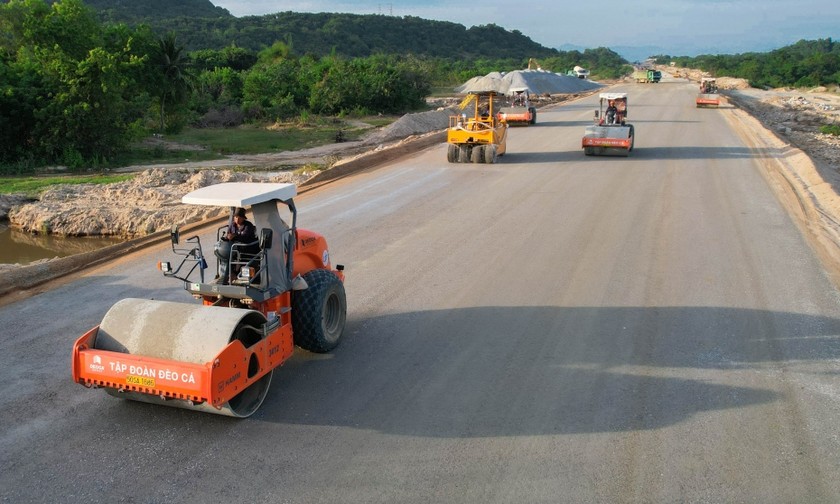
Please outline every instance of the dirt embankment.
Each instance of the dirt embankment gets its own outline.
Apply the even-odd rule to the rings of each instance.
[[[782,202],[797,222],[836,284],[840,287],[840,137],[820,132],[821,125],[840,124],[840,90],[821,87],[812,89],[776,89],[762,90],[751,88],[746,80],[724,77],[715,77],[724,100],[724,107],[734,105],[733,113],[728,116],[745,143],[758,150],[773,154],[765,165],[765,174]],[[662,66],[660,70],[670,78],[685,79],[695,82],[710,75],[697,70]]]
[[[47,233],[70,236],[92,236],[105,235],[132,238],[145,236],[168,229],[174,223],[194,222],[220,215],[218,210],[204,209],[179,203],[181,196],[197,188],[222,182],[247,181],[290,182],[302,188],[394,159],[406,153],[444,140],[443,134],[449,123],[449,117],[457,114],[457,98],[439,100],[437,109],[419,113],[406,114],[386,127],[372,131],[360,141],[336,143],[298,151],[250,155],[234,155],[215,161],[177,163],[154,167],[132,166],[115,170],[121,172],[141,172],[130,181],[105,185],[60,185],[43,192],[37,200],[29,200],[19,195],[0,196],[0,219],[7,218],[11,226],[30,233]],[[538,105],[545,105],[578,97],[582,93],[571,93],[539,98]],[[306,172],[299,169],[315,164],[327,166],[326,170]]]
[[[387,152],[404,150],[406,144],[432,132],[446,128],[451,109],[442,108],[437,110],[405,116],[385,128],[375,131],[362,141],[337,143],[299,151],[245,156],[230,156],[220,161],[183,163],[149,167],[138,166],[122,168],[116,171],[141,172],[129,181],[111,184],[58,185],[43,192],[36,201],[18,195],[0,196],[0,218],[6,217],[12,227],[28,232],[78,236],[110,235],[130,238],[145,236],[168,228],[174,223],[196,222],[219,215],[220,210],[180,204],[180,198],[189,191],[208,185],[224,182],[247,181],[289,182],[300,186],[325,177],[324,171],[300,171],[300,167],[316,163],[328,166],[327,172],[340,172],[345,165],[352,164],[362,157],[373,163]]]
[[[764,90],[752,88],[745,79],[726,77],[716,77],[716,83],[722,94],[732,104],[748,112],[766,128],[772,131],[783,140],[802,150],[818,164],[820,169],[840,174],[840,137],[820,132],[820,127],[829,124],[840,124],[840,86],[833,89],[822,87],[810,89],[794,89],[784,88]],[[693,82],[699,82],[701,78],[711,75],[700,70],[679,67],[657,66],[668,79],[686,79]]]

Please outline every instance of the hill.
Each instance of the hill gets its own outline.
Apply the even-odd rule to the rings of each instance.
[[[130,25],[147,24],[158,34],[173,32],[187,51],[206,49],[222,49],[231,45],[257,52],[279,41],[285,42],[298,54],[327,55],[333,53],[349,57],[363,57],[375,54],[409,54],[457,59],[473,59],[477,58],[526,60],[530,57],[544,58],[557,55],[559,51],[538,44],[517,30],[509,31],[495,24],[467,27],[457,23],[429,20],[411,16],[399,17],[375,14],[365,15],[334,13],[308,13],[284,12],[260,16],[234,17],[226,10],[215,6],[208,0],[85,0],[85,4],[92,8],[104,22],[123,22]]]
[[[154,20],[160,20],[180,17],[199,18],[233,18],[229,11],[223,8],[215,6],[208,0],[84,0],[86,5],[96,11],[102,21],[113,22],[123,22],[129,24],[146,23],[152,25]]]

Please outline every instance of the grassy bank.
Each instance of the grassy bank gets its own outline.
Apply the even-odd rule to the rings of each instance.
[[[103,173],[110,169],[125,167],[190,162],[210,161],[234,154],[260,154],[301,150],[341,141],[359,140],[365,133],[394,122],[397,116],[375,116],[350,119],[318,118],[286,124],[258,125],[244,125],[232,128],[185,128],[182,132],[162,137],[150,137],[134,144],[113,159],[101,160],[92,165],[66,170],[68,177],[75,173]],[[15,165],[0,165],[0,179],[7,178],[19,179],[26,176],[43,174],[48,169],[27,163]]]
[[[27,195],[35,198],[41,191],[51,186],[62,184],[106,184],[124,181],[133,178],[132,174],[108,175],[97,174],[95,175],[71,175],[49,176],[37,177],[33,176],[21,177],[0,177],[0,194],[10,194],[14,193]]]
[[[55,184],[112,183],[128,179],[132,175],[110,175],[105,172],[109,169],[137,165],[141,166],[203,161],[210,161],[223,158],[227,155],[271,153],[300,150],[333,143],[339,140],[348,141],[358,140],[367,132],[394,122],[398,117],[386,116],[361,117],[354,120],[317,118],[305,123],[276,124],[272,125],[244,125],[232,128],[186,128],[181,133],[159,137],[150,137],[132,146],[117,158],[85,170],[69,171],[65,174],[50,173],[42,176],[37,174],[45,169],[36,168],[0,170],[5,176],[0,176],[0,194],[23,193],[34,197],[43,189]]]

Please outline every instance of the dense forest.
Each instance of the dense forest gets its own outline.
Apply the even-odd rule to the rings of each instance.
[[[748,53],[732,55],[702,55],[695,57],[674,57],[665,55],[656,57],[657,62],[664,64],[673,61],[683,67],[702,69],[714,76],[727,76],[747,79],[753,87],[763,88],[792,87],[839,86],[840,82],[840,44],[829,38],[812,41],[801,40],[795,44],[765,53]]]

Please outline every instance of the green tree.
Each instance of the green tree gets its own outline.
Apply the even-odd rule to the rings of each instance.
[[[243,84],[243,107],[251,116],[269,118],[276,120],[296,116],[307,104],[309,90],[302,78],[305,74],[301,64],[301,60],[293,56],[287,44],[278,42],[259,53],[257,62],[247,74]],[[315,64],[312,59],[304,59],[307,65]]]
[[[166,131],[165,120],[168,106],[175,110],[177,106],[185,103],[188,98],[191,87],[191,76],[188,69],[189,65],[189,60],[182,46],[178,45],[174,34],[170,33],[159,39],[158,50],[154,55],[154,60],[158,68],[159,83],[156,92],[159,109],[159,132]]]
[[[257,62],[257,57],[255,53],[249,50],[231,45],[220,50],[212,49],[205,49],[191,52],[189,55],[193,70],[197,71],[212,70],[218,68],[230,68],[236,71],[244,71],[249,69]]]
[[[243,79],[242,72],[236,71],[229,67],[218,67],[214,69],[202,72],[194,80],[192,96],[192,108],[205,112],[209,109],[234,106],[239,107],[243,99]]]
[[[0,6],[0,16],[7,31],[3,40],[4,48],[2,80],[4,106],[0,110],[0,123],[14,123],[14,127],[2,136],[1,154],[8,160],[14,156],[26,156],[48,162],[63,162],[72,167],[80,167],[87,162],[107,159],[126,143],[136,111],[133,107],[138,101],[129,97],[143,94],[132,77],[136,68],[143,65],[143,57],[132,49],[131,31],[123,29],[104,30],[95,20],[92,13],[78,0],[63,0],[50,6],[36,0],[13,1]]]

